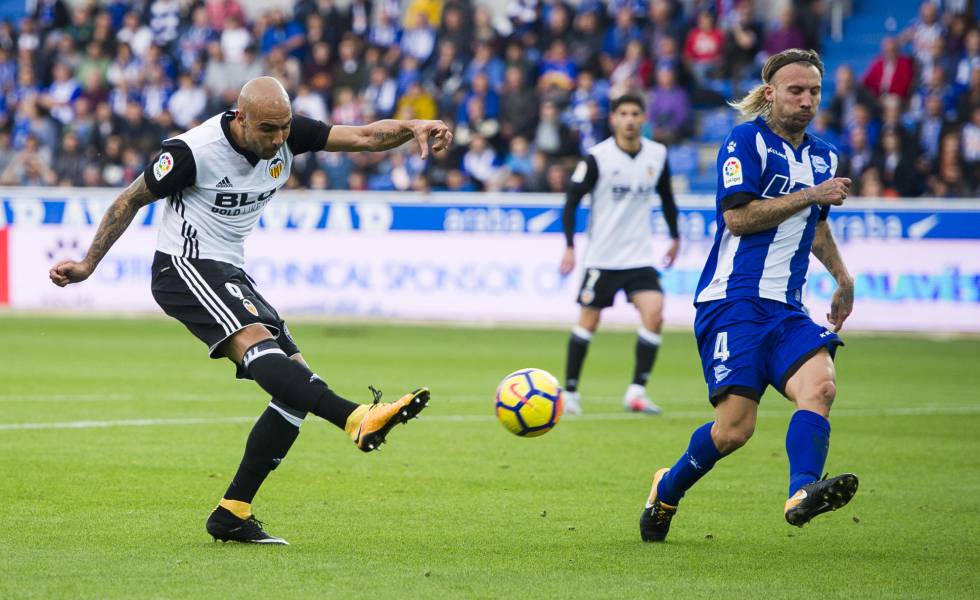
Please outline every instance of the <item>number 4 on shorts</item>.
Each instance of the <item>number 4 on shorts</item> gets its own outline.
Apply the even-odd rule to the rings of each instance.
[[[719,359],[723,362],[727,361],[730,355],[728,350],[727,331],[722,331],[717,334],[714,349],[714,358]]]

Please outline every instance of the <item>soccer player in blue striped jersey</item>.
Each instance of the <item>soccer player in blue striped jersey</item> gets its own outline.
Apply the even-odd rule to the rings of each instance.
[[[785,437],[791,482],[783,513],[790,524],[800,527],[819,514],[842,507],[855,495],[859,480],[852,473],[821,479],[829,446],[829,411],[836,394],[834,354],[842,343],[837,334],[853,307],[853,281],[844,264],[826,220],[830,206],[844,203],[851,180],[835,177],[839,154],[833,146],[805,132],[819,105],[823,64],[815,51],[791,49],[769,57],[762,70],[762,83],[732,107],[754,120],[736,126],[720,148],[717,163],[717,233],[696,291],[695,332],[715,419],[694,431],[688,449],[672,467],[658,470],[639,524],[643,541],[664,541],[681,497],[719,461],[745,444],[754,432],[759,401],[770,384],[796,405]],[[832,330],[814,323],[801,302],[811,251],[838,281],[828,317]]]

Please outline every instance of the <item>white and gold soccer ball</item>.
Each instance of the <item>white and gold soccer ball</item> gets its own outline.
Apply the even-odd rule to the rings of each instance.
[[[556,378],[546,371],[534,368],[528,368],[516,371],[506,376],[497,388],[495,399],[495,408],[496,414],[502,425],[510,432],[523,437],[536,437],[547,433],[559,422],[563,409],[562,390]]]

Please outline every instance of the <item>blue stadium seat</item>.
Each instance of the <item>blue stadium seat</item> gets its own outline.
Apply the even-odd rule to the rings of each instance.
[[[690,145],[680,144],[682,145],[671,146],[668,155],[668,160],[670,167],[672,176],[682,175],[690,179],[697,175],[698,169],[698,154],[696,149]]]

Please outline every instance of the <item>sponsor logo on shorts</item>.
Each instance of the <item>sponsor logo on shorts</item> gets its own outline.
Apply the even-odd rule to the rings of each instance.
[[[254,316],[258,316],[258,311],[254,304],[248,299],[244,299],[242,302],[245,309]]]
[[[583,304],[590,304],[595,298],[595,293],[591,290],[586,289],[581,292],[580,297],[580,302]]]
[[[715,365],[714,370],[716,383],[719,383],[725,379],[732,372],[726,366],[722,364],[723,365]]]
[[[235,284],[228,282],[224,285],[229,293],[236,298],[240,299],[244,299],[244,296],[240,288]]]

